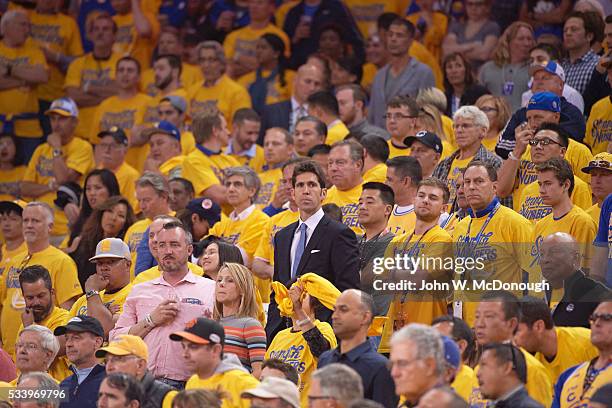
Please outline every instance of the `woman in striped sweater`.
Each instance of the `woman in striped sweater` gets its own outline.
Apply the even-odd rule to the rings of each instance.
[[[224,353],[231,353],[237,355],[243,366],[251,371],[258,379],[266,350],[266,335],[263,327],[257,318],[259,309],[256,299],[256,290],[251,271],[243,265],[236,263],[224,263],[218,272],[216,282],[215,303],[213,315],[223,326],[225,330],[225,342]]]

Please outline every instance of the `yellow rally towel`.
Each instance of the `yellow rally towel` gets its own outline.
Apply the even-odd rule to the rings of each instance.
[[[324,278],[314,273],[308,273],[301,276],[292,286],[298,285],[303,287],[305,293],[307,293],[311,296],[317,298],[323,305],[329,309],[333,309],[337,299],[341,293],[333,284]],[[293,316],[293,304],[288,294],[288,290],[281,282],[272,282],[271,286],[275,293],[275,298],[281,315],[289,317]]]

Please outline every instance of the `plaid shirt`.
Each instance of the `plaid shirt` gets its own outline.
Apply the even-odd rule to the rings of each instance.
[[[574,88],[581,94],[583,94],[589,82],[593,72],[599,60],[599,56],[592,50],[589,50],[586,54],[579,58],[573,63],[568,59],[564,59],[561,63],[565,73],[565,84]]]
[[[441,180],[447,182],[449,173],[451,169],[453,161],[459,156],[459,149],[452,154],[437,165],[433,172],[432,176]],[[502,160],[495,154],[487,150],[482,144],[472,160],[477,160],[492,164],[498,171],[501,166]],[[513,208],[512,201],[512,195],[499,200],[502,204],[510,208]],[[456,204],[454,199],[450,211],[455,211]]]

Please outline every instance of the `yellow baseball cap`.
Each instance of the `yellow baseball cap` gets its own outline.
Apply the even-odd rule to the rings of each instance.
[[[589,162],[587,167],[582,168],[582,172],[589,174],[592,170],[597,169],[603,169],[608,171],[612,171],[612,154],[607,152],[600,152],[592,158]]]
[[[137,336],[126,334],[120,336],[117,340],[110,342],[108,346],[98,349],[95,354],[97,358],[104,358],[108,353],[119,356],[134,355],[148,361],[148,348],[143,339]]]

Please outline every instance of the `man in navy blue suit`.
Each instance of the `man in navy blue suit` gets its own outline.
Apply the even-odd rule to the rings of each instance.
[[[359,287],[360,280],[359,271],[359,255],[357,239],[353,231],[341,223],[334,221],[325,215],[321,207],[326,194],[325,179],[321,169],[313,160],[298,164],[295,168],[292,179],[293,194],[300,216],[298,221],[280,230],[274,237],[274,274],[273,281],[278,281],[289,287],[290,283],[303,274],[313,272],[327,279],[341,291]],[[273,295],[272,294],[266,329],[267,337],[270,342],[276,333],[286,327],[287,321],[281,318]],[[317,315],[318,319],[329,320],[330,314],[328,310],[326,315]]]

